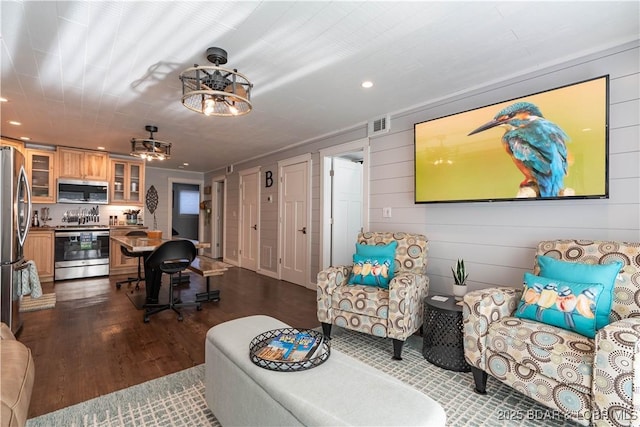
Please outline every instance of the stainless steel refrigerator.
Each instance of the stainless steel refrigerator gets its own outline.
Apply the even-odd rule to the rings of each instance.
[[[19,312],[19,304],[21,296],[21,280],[23,271],[26,266],[23,252],[23,248],[29,229],[31,213],[31,199],[23,154],[12,147],[0,147],[0,290],[0,313],[1,321],[7,324],[15,334],[19,331],[22,325]]]

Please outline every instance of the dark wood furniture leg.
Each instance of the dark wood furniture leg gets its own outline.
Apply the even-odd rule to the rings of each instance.
[[[486,394],[486,385],[488,377],[488,374],[484,371],[476,367],[472,366],[471,370],[473,374],[475,385],[474,391],[479,394]]]
[[[215,302],[220,300],[220,290],[215,289],[210,291],[210,276],[206,276],[206,292],[196,294],[196,302]]]
[[[331,331],[332,325],[328,323],[321,323],[324,336],[328,339],[331,339]]]
[[[392,339],[393,343],[394,354],[392,358],[395,360],[402,360],[401,354],[404,343],[405,342],[397,339]]]

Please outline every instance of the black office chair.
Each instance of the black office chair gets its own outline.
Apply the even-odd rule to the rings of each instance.
[[[137,273],[137,277],[134,278],[130,277],[125,280],[116,282],[117,289],[121,288],[122,284],[136,282],[135,290],[139,290],[141,288],[139,286],[140,282],[146,280],[142,276],[142,258],[144,257],[144,253],[140,252],[136,253],[130,251],[121,245],[120,248],[122,254],[128,257],[133,257],[138,258]],[[147,232],[140,230],[135,230],[127,233],[126,236],[142,236],[147,237]],[[131,292],[133,293],[133,289]]]
[[[164,243],[158,247],[150,254],[145,263],[145,267],[171,275],[168,286],[169,292],[169,299],[167,304],[145,304],[144,317],[144,322],[147,323],[150,315],[169,309],[171,309],[177,313],[179,322],[183,320],[182,314],[177,308],[188,306],[196,306],[198,311],[202,309],[200,302],[182,302],[178,299],[174,298],[173,291],[173,274],[185,271],[197,255],[197,251],[194,244],[188,240],[171,240]]]

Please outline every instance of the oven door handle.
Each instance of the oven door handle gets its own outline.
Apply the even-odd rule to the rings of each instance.
[[[56,231],[55,233],[55,237],[78,237],[82,234],[90,233],[92,236],[96,236],[100,237],[109,236],[109,231],[83,231],[77,232],[79,231],[60,232]]]

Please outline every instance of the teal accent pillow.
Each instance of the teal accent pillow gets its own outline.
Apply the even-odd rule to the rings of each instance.
[[[604,285],[599,283],[580,283],[568,282],[535,275],[528,273],[524,273],[524,289],[522,297],[514,316],[520,318],[533,320],[576,332],[590,338],[594,338],[597,330],[596,319],[604,315],[608,317],[609,309],[604,302],[606,293]]]
[[[381,257],[365,256],[354,254],[353,259],[354,264],[352,270],[348,283],[352,284],[373,286],[388,289],[390,280],[393,278],[394,260],[392,257]]]
[[[395,255],[398,242],[395,240],[385,245],[371,245],[356,243],[356,254],[358,255],[370,257],[390,257],[395,260]]]
[[[617,261],[607,264],[588,264],[576,262],[569,262],[558,260],[548,256],[538,255],[538,264],[540,268],[540,276],[558,280],[580,283],[601,283],[604,287],[602,301],[603,306],[602,311],[599,311],[596,320],[596,331],[609,324],[609,316],[613,300],[613,291],[615,282],[618,274],[623,266],[623,262]]]

